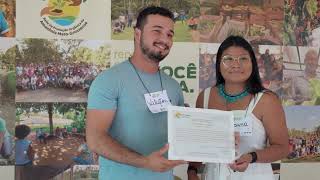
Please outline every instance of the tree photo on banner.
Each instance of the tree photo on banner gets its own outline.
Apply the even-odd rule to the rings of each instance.
[[[172,11],[174,16],[175,22],[175,34],[173,40],[177,42],[199,42],[196,34],[200,10],[200,1],[196,0],[141,0],[112,0],[111,9],[111,19],[112,23],[111,28],[111,38],[114,40],[133,40],[134,33],[133,29],[136,23],[136,19],[139,11],[145,7],[153,5],[156,6],[161,6],[167,8]]]
[[[16,99],[17,102],[87,102],[87,94],[90,86],[95,77],[103,70],[110,67],[110,43],[105,41],[91,40],[58,40],[36,39],[21,39],[18,44],[19,50],[17,55],[19,59],[16,68],[17,82],[16,86],[17,90]]]
[[[33,148],[33,154],[28,158],[31,162],[31,166],[25,166],[25,168],[21,168],[19,175],[29,177],[41,177],[42,179],[46,179],[54,177],[64,171],[68,171],[69,176],[72,177],[72,168],[76,165],[92,165],[97,164],[97,156],[88,149],[85,138],[85,121],[86,103],[80,103],[18,103],[17,106],[16,116],[17,120],[16,124],[16,145],[17,159],[21,160],[19,152],[22,150],[23,146],[18,145],[23,141],[30,141],[31,143],[29,148]],[[30,128],[23,138],[18,135],[27,129],[21,127],[25,127]],[[17,160],[16,164],[20,164],[21,162]]]
[[[16,43],[15,39],[11,38],[0,38],[0,165],[14,165],[14,158],[15,160],[14,151],[14,136],[15,114],[15,103],[14,99],[15,93],[15,70],[14,72],[15,65],[15,61]]]
[[[285,0],[284,11],[285,15],[284,24],[284,44],[294,46],[294,45],[299,46],[320,46],[320,4],[319,0],[310,0],[306,1],[298,0]]]

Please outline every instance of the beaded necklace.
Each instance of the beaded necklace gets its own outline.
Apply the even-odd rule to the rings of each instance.
[[[224,88],[224,84],[221,84],[217,86],[219,95],[225,99],[226,101],[226,103],[231,103],[236,102],[236,101],[241,99],[248,95],[249,95],[247,87],[243,92],[242,92],[238,94],[234,95],[231,95],[226,93]]]

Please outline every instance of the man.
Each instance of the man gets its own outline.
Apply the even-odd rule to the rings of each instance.
[[[319,58],[318,54],[315,49],[311,49],[306,53],[304,61],[305,67],[304,74],[293,78],[292,81],[292,89],[291,93],[292,97],[296,104],[296,105],[300,105],[301,104],[305,101],[310,101],[312,97],[312,92],[310,85],[310,80],[312,79],[316,79],[317,77],[317,70],[319,62]]]
[[[122,180],[126,179],[137,180],[145,179],[160,180],[173,180],[172,169],[178,165],[185,163],[184,161],[171,161],[163,157],[168,150],[167,139],[167,117],[166,108],[169,104],[183,106],[184,101],[181,88],[177,82],[159,70],[159,64],[168,54],[173,43],[174,27],[173,14],[166,9],[159,7],[148,7],[140,12],[138,16],[136,26],[134,30],[134,52],[132,57],[128,60],[113,67],[99,75],[92,84],[89,94],[88,101],[88,105],[86,135],[89,148],[94,152],[100,155],[99,161],[100,167],[99,180]]]
[[[6,20],[3,12],[2,11],[1,9],[0,12],[0,37],[7,37],[9,34],[9,26]]]
[[[261,55],[261,58],[263,61],[264,66],[265,70],[265,80],[270,80],[270,77],[272,72],[273,64],[272,57],[269,53],[269,49],[266,49],[264,54]]]

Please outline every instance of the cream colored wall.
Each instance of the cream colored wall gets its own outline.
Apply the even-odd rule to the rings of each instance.
[[[14,180],[14,166],[0,166],[0,179],[3,180]]]
[[[319,180],[320,178],[320,163],[282,163],[281,166],[281,180]]]

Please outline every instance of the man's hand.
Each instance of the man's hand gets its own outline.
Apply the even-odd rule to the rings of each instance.
[[[169,145],[167,144],[158,151],[152,153],[146,157],[146,161],[145,166],[144,168],[149,169],[153,171],[160,172],[165,172],[173,168],[178,165],[184,164],[188,163],[187,162],[180,160],[169,160],[163,157],[164,154],[168,151],[169,147]]]
[[[188,172],[188,180],[199,180],[199,178],[195,171],[192,171]]]

